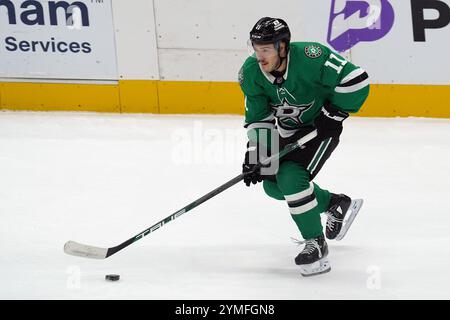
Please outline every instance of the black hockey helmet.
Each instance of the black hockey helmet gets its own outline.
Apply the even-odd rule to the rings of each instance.
[[[253,28],[250,32],[250,40],[252,44],[266,44],[273,43],[275,44],[282,40],[286,43],[286,47],[288,48],[290,43],[291,35],[289,28],[286,22],[279,18],[263,17],[255,24]]]

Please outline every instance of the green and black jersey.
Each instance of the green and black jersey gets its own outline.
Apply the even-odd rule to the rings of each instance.
[[[351,63],[335,52],[318,43],[310,42],[292,42],[290,48],[287,59],[287,67],[282,84],[277,84],[276,78],[272,75],[263,71],[254,56],[247,58],[239,73],[239,81],[245,97],[245,126],[248,130],[265,128],[270,129],[277,128],[281,137],[290,137],[301,127],[311,125],[320,112],[324,103],[330,103],[340,110],[351,113],[357,112],[361,107],[369,93],[369,82],[367,73],[361,68]],[[249,139],[254,135],[249,133]]]

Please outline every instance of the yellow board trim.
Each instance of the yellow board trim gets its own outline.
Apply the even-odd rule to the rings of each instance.
[[[157,81],[135,80],[120,80],[119,85],[121,112],[126,113],[159,113],[158,90],[158,86]]]
[[[190,113],[211,114],[243,114],[244,110],[244,102],[243,95],[240,90],[238,83],[226,82],[190,82],[168,81],[158,81],[158,88],[160,113],[167,114],[171,114],[175,113],[180,114]]]
[[[395,84],[391,85],[379,84],[377,85],[371,85],[369,96],[365,103],[357,115],[362,116],[389,117],[406,117],[411,116],[422,117],[445,118],[450,118],[450,109],[448,105],[450,101],[450,85],[403,85]]]
[[[8,82],[0,82],[0,109],[7,110],[52,111],[82,111],[105,112],[141,113],[183,114],[244,114],[244,99],[238,83],[232,82],[159,81],[143,80],[121,80],[116,84],[78,84],[56,83]],[[393,85],[380,84],[371,86],[369,97],[361,109],[356,115],[361,116],[389,117],[406,116],[444,118],[450,118],[450,109],[448,105],[450,98],[450,85]]]
[[[0,83],[0,109],[38,111],[83,111],[106,112],[120,112],[119,93],[118,85],[67,84],[57,83],[32,83],[16,82],[14,83]]]

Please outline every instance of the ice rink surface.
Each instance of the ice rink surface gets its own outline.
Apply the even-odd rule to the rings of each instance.
[[[309,278],[303,278],[293,260],[300,250],[290,237],[301,238],[285,204],[267,197],[260,184],[249,188],[240,183],[106,260],[90,260],[63,254],[63,244],[69,240],[105,247],[115,246],[147,228],[240,173],[246,139],[242,116],[174,116],[64,113],[0,112],[0,272],[1,276],[0,299],[376,299],[450,299],[450,120],[410,118],[351,118],[346,121],[341,143],[315,180],[323,189],[364,198],[365,203],[348,234],[342,242],[329,241],[331,273]],[[105,274],[121,274],[121,280],[115,283],[104,281]]]

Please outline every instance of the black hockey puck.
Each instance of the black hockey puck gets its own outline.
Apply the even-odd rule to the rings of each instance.
[[[105,276],[105,280],[112,281],[118,281],[120,279],[120,275],[116,274],[110,274]]]

